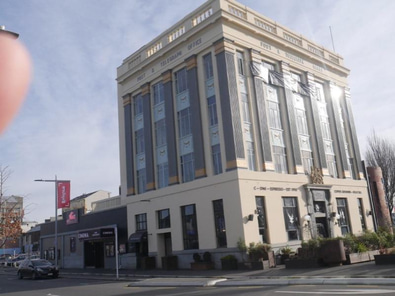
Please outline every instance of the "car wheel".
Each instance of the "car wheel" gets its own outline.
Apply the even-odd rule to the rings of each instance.
[[[58,278],[59,274],[58,273],[54,273],[52,277],[54,278]]]
[[[38,276],[36,272],[33,272],[32,275],[32,279],[34,280],[38,279]]]
[[[22,273],[20,272],[18,272],[17,277],[18,275],[18,279],[23,279]]]

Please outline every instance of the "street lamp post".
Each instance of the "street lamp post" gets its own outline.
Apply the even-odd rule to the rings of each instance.
[[[51,180],[37,179],[33,181],[40,182],[54,182],[55,184],[55,239],[54,243],[55,253],[55,264],[57,267],[58,263],[58,237],[57,224],[57,220],[58,214],[57,216],[58,208],[58,183],[61,182],[71,182],[68,180],[58,180],[56,174],[54,180]]]

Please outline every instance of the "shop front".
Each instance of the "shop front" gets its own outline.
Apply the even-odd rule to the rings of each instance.
[[[73,217],[74,222],[70,224],[69,212],[65,212],[62,219],[58,219],[57,232],[55,235],[55,222],[51,221],[41,225],[40,247],[42,256],[55,263],[55,237],[57,237],[57,244],[58,248],[57,252],[58,266],[61,268],[116,268],[116,251],[117,247],[120,254],[125,253],[128,240],[127,233],[127,224],[126,207],[121,207],[104,211],[83,214],[81,210],[74,210]]]

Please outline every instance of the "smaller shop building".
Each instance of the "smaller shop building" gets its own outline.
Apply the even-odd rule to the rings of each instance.
[[[61,268],[116,268],[116,244],[115,239],[118,238],[118,247],[120,253],[126,252],[127,240],[127,224],[126,207],[119,207],[113,209],[97,212],[83,213],[83,209],[76,209],[64,212],[62,217],[57,221],[57,249],[58,266]],[[40,240],[41,252],[41,257],[45,258],[53,262],[55,261],[55,221],[51,221],[41,225],[41,236]]]

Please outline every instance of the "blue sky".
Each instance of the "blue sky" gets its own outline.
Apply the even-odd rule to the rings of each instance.
[[[117,196],[120,181],[119,164],[116,69],[124,59],[206,1],[200,0],[67,0],[0,0],[0,24],[20,34],[20,39],[30,51],[34,69],[33,80],[24,105],[15,120],[0,138],[0,165],[9,166],[13,172],[6,185],[6,194],[25,195],[26,219],[41,222],[54,214],[54,185],[50,183],[37,183],[34,179],[52,179],[56,177],[71,180],[71,197],[98,190],[106,190]],[[331,26],[334,39],[335,50],[344,57],[346,67],[352,70],[349,79],[355,120],[362,153],[365,149],[367,136],[375,129],[378,135],[395,142],[394,112],[395,108],[395,73],[390,70],[395,64],[395,41],[393,37],[395,0],[358,1],[322,0],[318,1],[304,0],[239,0],[245,5],[317,43],[332,49],[329,26]]]

